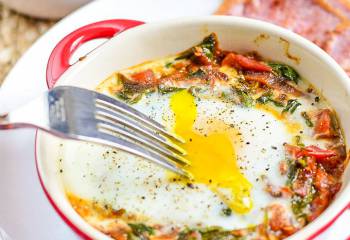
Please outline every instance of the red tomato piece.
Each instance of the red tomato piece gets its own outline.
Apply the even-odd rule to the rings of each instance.
[[[269,66],[265,64],[250,58],[246,57],[242,55],[231,53],[230,53],[226,55],[222,62],[222,65],[227,65],[239,67],[246,70],[258,71],[262,71],[271,72],[272,70],[273,69]]]
[[[147,69],[147,70],[132,74],[131,77],[131,78],[137,82],[144,84],[151,84],[155,83],[156,78],[152,70],[151,69]]]
[[[308,156],[315,157],[317,159],[322,159],[330,157],[335,156],[337,153],[333,150],[322,149],[316,146],[310,145],[312,146],[305,147],[304,149],[304,153],[302,153],[306,156]]]
[[[270,73],[264,72],[255,72],[251,71],[249,72],[244,74],[244,76],[245,80],[250,81],[258,82],[269,86],[269,83]]]
[[[331,118],[331,111],[328,109],[324,109],[318,114],[316,124],[314,130],[316,135],[321,138],[324,137],[332,137],[333,135],[332,125]]]
[[[297,159],[305,156],[308,157],[313,157],[317,160],[321,160],[330,157],[335,156],[337,155],[336,151],[332,150],[322,149],[318,147],[313,145],[302,148],[300,147],[287,144],[285,144],[285,148],[288,154],[290,154],[293,158]]]
[[[293,158],[298,159],[296,158],[302,157],[302,148],[297,146],[295,146],[288,144],[286,144],[284,145],[285,149],[289,155],[291,155]]]

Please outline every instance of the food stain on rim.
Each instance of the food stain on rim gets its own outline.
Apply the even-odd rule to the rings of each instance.
[[[287,40],[281,37],[280,36],[279,41],[282,45],[284,48],[285,54],[287,57],[288,58],[293,61],[297,64],[300,64],[301,58],[298,56],[296,56],[290,53],[290,42]]]

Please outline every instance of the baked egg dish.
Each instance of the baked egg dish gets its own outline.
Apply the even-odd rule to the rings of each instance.
[[[181,146],[187,153],[185,158],[191,163],[183,168],[192,175],[192,179],[183,178],[141,158],[119,150],[88,143],[67,142],[62,145],[64,154],[59,160],[59,171],[64,182],[67,198],[77,213],[92,226],[113,239],[124,240],[180,240],[283,239],[293,234],[315,219],[325,210],[341,187],[341,179],[346,163],[346,148],[341,128],[334,111],[321,94],[291,66],[260,57],[256,52],[243,54],[220,49],[217,37],[213,32],[195,46],[178,54],[146,62],[117,71],[99,84],[96,91],[116,98],[129,104],[165,126],[185,141]]]

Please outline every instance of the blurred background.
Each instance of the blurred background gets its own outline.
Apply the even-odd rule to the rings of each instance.
[[[196,9],[197,12],[204,12],[216,5],[215,10],[211,10],[211,14],[243,16],[268,21],[286,28],[295,32],[310,40],[322,48],[334,58],[344,69],[350,77],[350,61],[348,50],[350,43],[350,0],[217,0],[201,1],[199,5],[196,0],[188,1],[188,4],[193,5],[197,2]],[[92,1],[90,0],[0,0],[0,84],[2,83],[6,75],[14,64],[23,53],[35,40],[52,26],[60,19],[81,6]],[[155,10],[165,8],[172,4],[182,5],[180,2],[161,1],[153,0],[145,2],[151,2],[151,7]],[[115,4],[119,9],[124,7],[120,5],[129,5],[142,3],[142,0],[138,1],[130,1],[128,4],[121,1],[115,1]],[[124,9],[128,12],[134,12],[135,16],[145,14],[142,9],[133,7],[132,9]],[[167,15],[173,15],[170,11]]]
[[[65,0],[61,1],[51,0],[0,0],[0,84],[2,83],[6,75],[20,57],[32,44],[37,38],[43,34],[54,24],[61,18],[82,5],[88,3],[90,0]]]

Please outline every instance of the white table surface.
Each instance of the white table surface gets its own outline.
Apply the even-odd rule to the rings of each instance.
[[[0,110],[5,107],[10,107],[33,97],[46,89],[45,72],[47,60],[52,49],[60,39],[73,30],[83,25],[100,20],[115,18],[125,18],[141,20],[148,22],[183,16],[199,16],[212,14],[222,0],[126,0],[100,0],[95,1],[71,14],[56,25],[36,42],[17,63],[6,79],[0,90]],[[12,240],[31,240],[80,239],[61,219],[49,203],[39,183],[34,162],[34,130],[0,131],[0,240],[2,236],[2,228]],[[349,237],[350,229],[347,225],[350,219],[350,212],[346,211],[330,229],[317,238],[324,240],[341,240]]]

